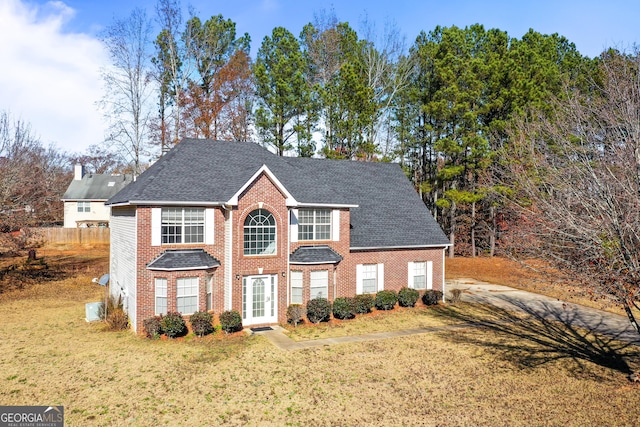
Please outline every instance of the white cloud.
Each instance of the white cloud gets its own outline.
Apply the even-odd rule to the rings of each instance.
[[[44,5],[31,5],[21,0],[2,0],[0,5],[0,55],[3,65],[0,69],[0,110],[9,111],[13,116],[31,124],[33,130],[45,144],[52,142],[65,151],[82,151],[89,145],[99,143],[104,135],[104,126],[101,115],[94,104],[102,95],[99,69],[106,61],[106,56],[99,41],[94,37],[84,34],[64,32],[64,26],[75,14],[74,10],[60,1],[52,1]]]

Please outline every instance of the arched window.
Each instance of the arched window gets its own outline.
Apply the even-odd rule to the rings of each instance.
[[[276,224],[275,219],[269,211],[262,209],[258,209],[251,212],[244,221],[244,255],[268,255],[276,253]]]

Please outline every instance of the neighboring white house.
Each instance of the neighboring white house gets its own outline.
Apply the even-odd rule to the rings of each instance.
[[[110,206],[105,206],[105,202],[133,180],[131,175],[123,174],[85,174],[82,165],[75,165],[74,172],[74,178],[62,198],[64,205],[64,228],[93,227],[109,227]]]

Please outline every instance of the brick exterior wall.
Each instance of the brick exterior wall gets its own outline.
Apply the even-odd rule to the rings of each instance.
[[[167,278],[167,311],[176,311],[176,278],[198,277],[199,285],[198,306],[201,311],[206,311],[206,282],[210,275],[213,279],[213,311],[219,313],[223,311],[223,276],[222,266],[208,270],[180,271],[164,271],[148,270],[147,265],[167,249],[185,249],[194,248],[203,249],[216,258],[222,263],[224,256],[223,250],[224,236],[224,216],[221,209],[216,208],[214,212],[214,245],[194,244],[163,244],[159,246],[152,246],[151,211],[154,206],[138,206],[137,211],[138,226],[137,230],[138,248],[136,264],[137,276],[137,319],[138,331],[142,331],[141,325],[143,320],[155,315],[155,278]]]
[[[237,311],[241,312],[242,304],[242,277],[261,274],[266,275],[277,275],[277,290],[278,302],[277,307],[278,321],[284,321],[287,305],[287,290],[288,242],[288,225],[289,219],[285,196],[266,175],[262,174],[238,197],[238,206],[234,207],[233,220],[233,232],[234,240],[233,244],[232,305]],[[248,215],[256,209],[264,209],[268,211],[274,216],[276,223],[276,252],[272,255],[244,255],[244,224]],[[236,281],[236,276],[240,277]]]
[[[433,289],[442,291],[444,274],[443,255],[443,249],[414,249],[408,250],[362,251],[347,252],[341,262],[336,265],[299,265],[291,264],[290,271],[303,271],[303,303],[307,303],[310,299],[310,272],[316,270],[329,270],[329,287],[328,292],[330,300],[340,297],[348,297],[356,294],[356,264],[384,264],[384,289],[397,291],[409,285],[408,262],[414,262],[431,261],[433,266],[432,275],[432,281]]]
[[[328,300],[332,300],[339,296],[344,296],[337,285],[343,276],[347,274],[347,269],[346,265],[350,256],[350,210],[345,208],[340,210],[339,241],[327,240],[300,241],[291,243],[291,253],[301,246],[312,246],[325,245],[330,247],[336,252],[343,257],[342,261],[335,265],[331,264],[313,265],[301,265],[291,264],[290,271],[303,271],[303,303],[310,301],[310,279],[311,271],[320,270],[329,270]],[[355,294],[355,278],[353,284],[353,290],[350,295]]]
[[[384,263],[384,289],[398,291],[400,288],[408,286],[408,262],[433,261],[433,289],[442,290],[444,273],[443,256],[443,249],[439,249],[424,249],[373,251],[362,251],[352,252],[349,258],[345,264],[345,269],[344,274],[339,282],[339,289],[338,296],[351,296],[355,293],[356,279],[356,265],[361,264],[373,264]]]
[[[233,309],[242,312],[242,277],[260,275],[277,275],[277,304],[278,322],[286,322],[286,311],[289,300],[288,288],[290,271],[303,271],[303,303],[310,299],[310,272],[316,270],[328,270],[329,285],[328,292],[330,300],[342,296],[353,296],[356,292],[356,265],[385,263],[384,289],[397,290],[408,284],[408,261],[433,261],[433,288],[442,290],[444,273],[443,248],[407,250],[361,251],[350,252],[350,209],[340,209],[340,240],[289,242],[289,213],[284,195],[266,174],[261,174],[238,198],[238,205],[233,207],[232,222],[232,265],[231,284]],[[151,214],[153,206],[138,206],[137,211],[137,231],[138,247],[136,264],[137,272],[137,317],[138,331],[142,333],[142,321],[155,315],[155,278],[167,278],[167,307],[169,311],[176,311],[176,279],[183,277],[199,277],[199,310],[206,310],[206,282],[210,276],[213,281],[213,311],[218,314],[224,311],[224,266],[208,270],[186,271],[154,271],[147,269],[146,265],[167,249],[202,248],[223,263],[225,259],[224,248],[224,211],[216,207],[214,217],[214,245],[179,244],[151,246]],[[244,255],[243,237],[245,220],[252,211],[260,208],[267,210],[274,216],[276,223],[276,253],[268,256]],[[307,245],[328,245],[344,258],[339,264],[312,265],[289,265],[288,257],[296,248]]]

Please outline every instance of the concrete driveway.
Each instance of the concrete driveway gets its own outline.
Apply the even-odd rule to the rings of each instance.
[[[462,301],[485,303],[489,307],[496,307],[495,313],[501,314],[498,320],[492,322],[468,320],[459,324],[394,331],[361,335],[303,341],[297,342],[288,337],[279,326],[256,332],[246,329],[247,333],[261,335],[268,339],[277,347],[283,350],[298,350],[307,348],[385,339],[411,335],[482,326],[497,327],[516,321],[511,312],[516,311],[534,318],[561,322],[569,326],[562,331],[548,324],[552,331],[567,341],[571,341],[580,346],[589,346],[586,336],[590,333],[635,344],[640,346],[640,335],[633,330],[626,317],[562,301],[549,297],[504,286],[478,281],[474,279],[460,279],[446,281],[446,292],[456,288],[463,289]],[[608,347],[607,342],[602,342],[604,348]]]
[[[584,329],[596,334],[640,345],[640,336],[633,328],[626,317],[541,295],[504,286],[464,278],[455,280],[448,280],[446,284],[447,295],[451,289],[459,288],[463,290],[462,299],[464,301],[485,303],[505,310],[516,311],[540,318],[559,321],[567,325]]]

